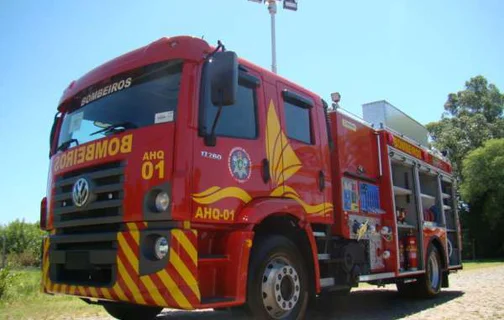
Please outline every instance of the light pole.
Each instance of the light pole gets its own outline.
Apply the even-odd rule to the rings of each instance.
[[[297,11],[297,0],[248,0],[257,3],[262,3],[264,2],[268,4],[268,10],[270,14],[271,18],[271,37],[272,59],[272,72],[277,73],[276,52],[276,31],[275,16],[277,12],[277,1],[283,1],[283,8],[288,10]]]

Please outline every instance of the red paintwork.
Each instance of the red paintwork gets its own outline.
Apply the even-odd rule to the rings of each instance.
[[[205,41],[190,37],[164,38],[105,63],[71,84],[61,98],[58,110],[64,113],[72,98],[87,87],[106,81],[114,75],[164,60],[184,59],[176,122],[160,124],[129,131],[113,137],[120,138],[133,134],[131,152],[85,162],[57,170],[56,161],[79,147],[52,156],[48,182],[47,203],[49,212],[47,228],[52,229],[54,183],[55,177],[68,171],[118,160],[126,160],[124,199],[124,222],[143,222],[142,206],[144,193],[167,180],[172,184],[172,218],[177,221],[191,222],[191,227],[198,230],[198,278],[202,299],[216,297],[230,297],[232,301],[206,304],[199,307],[222,307],[241,304],[245,301],[250,249],[254,227],[270,215],[288,214],[299,221],[299,226],[306,231],[313,255],[316,289],[320,291],[317,251],[312,231],[312,223],[332,224],[332,233],[349,239],[348,213],[342,210],[342,177],[365,178],[380,187],[380,201],[384,214],[363,213],[359,211],[355,214],[379,218],[381,225],[396,230],[389,168],[387,147],[400,138],[386,131],[377,131],[339,113],[330,114],[330,124],[335,150],[329,149],[326,121],[320,97],[266,70],[241,59],[240,63],[262,82],[257,89],[257,114],[258,130],[256,139],[241,139],[218,137],[216,147],[206,147],[198,132],[198,113],[200,82],[204,58],[212,49]],[[268,107],[273,103],[284,131],[285,123],[281,91],[286,88],[311,99],[315,106],[311,109],[312,145],[307,145],[289,138],[289,142],[302,164],[302,168],[288,180],[288,185],[296,190],[307,204],[332,203],[335,209],[327,215],[307,215],[300,204],[291,199],[269,197],[270,193],[278,186],[270,179],[267,183],[263,182],[261,161],[266,158],[265,133]],[[208,205],[201,205],[192,200],[193,195],[214,187],[237,187],[246,191],[252,200],[247,203],[242,199],[225,198]],[[246,182],[237,182],[229,172],[228,157],[235,146],[245,149],[251,159],[251,176]],[[142,179],[141,170],[144,152],[163,151],[165,155],[164,178]],[[372,272],[398,272],[397,234],[389,241],[382,240],[383,250],[388,250],[392,254],[383,267]],[[217,219],[195,215],[200,208],[234,211],[233,219]],[[422,156],[429,163],[449,173],[452,169],[447,163],[423,151]],[[424,249],[432,237],[445,238],[445,230],[425,231]],[[318,178],[320,170],[324,172],[325,188],[320,192]],[[220,161],[202,156],[202,151],[211,152],[220,156]],[[383,164],[381,177],[378,158],[380,152]],[[344,120],[352,123],[356,128],[341,125]],[[382,144],[376,144],[378,135]],[[360,166],[365,170],[359,173]]]

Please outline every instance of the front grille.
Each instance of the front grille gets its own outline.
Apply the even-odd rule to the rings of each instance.
[[[49,253],[50,269],[50,278],[52,282],[73,285],[80,285],[100,287],[107,287],[112,286],[115,281],[116,267],[117,245],[116,233],[105,232],[107,233],[94,233],[67,235],[63,235],[59,234],[51,237]]]
[[[116,223],[122,221],[122,204],[124,195],[123,191],[124,173],[124,162],[113,162],[105,164],[86,168],[69,172],[59,176],[56,178],[54,194],[54,226],[58,228],[82,225],[88,225],[110,223]],[[72,199],[72,192],[75,182],[82,177],[86,178],[90,183],[90,194],[93,201],[81,207],[76,207]]]

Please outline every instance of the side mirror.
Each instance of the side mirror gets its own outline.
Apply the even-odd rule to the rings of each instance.
[[[232,105],[235,103],[238,89],[238,59],[236,53],[231,51],[227,51],[223,52],[216,52],[209,63],[209,70],[211,90],[211,98],[212,104],[219,107]]]
[[[50,133],[49,142],[50,149],[49,158],[51,157],[51,156],[54,152],[55,146],[54,144],[55,140],[56,128],[59,118],[61,114],[58,111],[55,115],[51,129]]]

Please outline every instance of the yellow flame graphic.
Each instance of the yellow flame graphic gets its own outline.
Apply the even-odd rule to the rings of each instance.
[[[289,198],[294,200],[300,204],[304,209],[307,214],[314,215],[324,215],[333,209],[333,205],[330,203],[323,203],[315,205],[310,205],[303,201],[298,193],[292,188],[288,186],[280,186],[274,189],[270,195],[273,197],[280,197]]]
[[[214,186],[200,193],[192,194],[193,200],[200,204],[211,204],[216,202],[225,198],[235,198],[239,199],[245,203],[251,202],[252,198],[245,190],[237,187],[233,187],[221,188],[217,186]]]
[[[285,135],[281,129],[279,120],[273,101],[271,100],[268,111],[266,130],[266,156],[269,162],[270,173],[273,181],[277,185],[281,185],[301,168],[301,163],[288,141]]]

